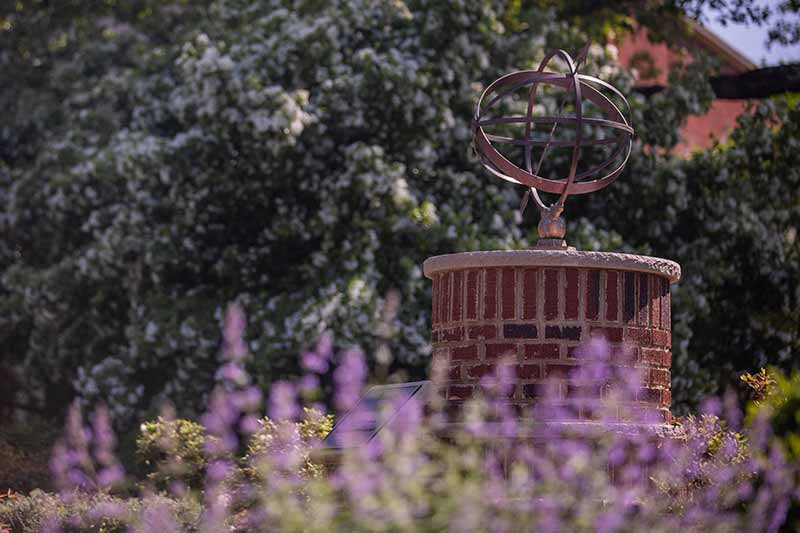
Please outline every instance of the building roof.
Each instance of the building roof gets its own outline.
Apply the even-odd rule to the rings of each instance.
[[[757,65],[755,64],[713,32],[696,21],[686,18],[687,22],[691,29],[692,33],[691,38],[695,39],[700,45],[707,49],[726,63],[726,65],[731,69],[731,73],[741,73],[756,69]]]

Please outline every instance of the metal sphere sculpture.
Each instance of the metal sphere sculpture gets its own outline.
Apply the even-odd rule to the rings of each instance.
[[[625,109],[629,110],[627,101],[619,91],[608,83],[594,77],[577,73],[588,52],[588,44],[574,61],[567,52],[559,49],[547,54],[537,69],[515,72],[499,78],[485,89],[479,101],[473,121],[473,144],[483,166],[496,177],[528,187],[522,202],[521,210],[525,209],[528,199],[532,196],[541,213],[538,229],[540,247],[566,247],[565,241],[566,225],[561,216],[567,196],[591,193],[610,185],[621,173],[630,155],[634,130],[618,107],[601,90],[607,90],[623,102]],[[539,85],[552,85],[565,89],[567,93],[556,116],[534,116],[537,92]],[[540,175],[542,163],[551,147],[572,148],[568,175],[559,179],[549,179]],[[586,170],[578,171],[582,147],[612,145],[611,154],[601,162]],[[505,100],[521,90],[525,90],[527,101],[527,113],[517,116],[496,116],[497,110]],[[522,147],[523,168],[511,161],[496,148],[495,143]],[[512,137],[487,133],[486,127],[505,125],[525,126],[521,137]],[[559,57],[567,64],[567,72],[561,73],[544,70],[554,57]],[[600,138],[591,138],[584,135],[584,126],[602,129],[611,133]],[[584,105],[587,100],[599,108],[604,118],[585,116]],[[572,138],[556,139],[556,129],[560,126],[574,126]],[[561,195],[550,207],[542,201],[538,191]],[[575,114],[561,117],[561,112],[571,99]],[[548,138],[536,137],[536,127],[550,128]],[[533,159],[534,149],[542,149],[535,167]]]

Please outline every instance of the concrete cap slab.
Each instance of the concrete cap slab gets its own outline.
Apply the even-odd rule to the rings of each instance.
[[[426,277],[430,278],[437,273],[461,269],[505,267],[568,267],[641,272],[659,275],[668,278],[671,284],[680,280],[681,268],[676,262],[661,258],[631,254],[607,252],[568,250],[551,250],[533,249],[531,250],[483,251],[449,254],[431,257],[423,262],[423,271]]]

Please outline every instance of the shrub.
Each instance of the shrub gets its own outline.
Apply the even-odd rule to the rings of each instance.
[[[751,402],[748,408],[748,417],[751,423],[755,424],[759,423],[766,425],[780,444],[787,455],[796,462],[800,462],[800,372],[796,371],[789,375],[773,370],[768,373],[770,384],[765,395],[758,400]]]
[[[101,493],[90,494],[79,492],[70,492],[60,496],[36,490],[27,495],[0,504],[0,523],[6,522],[14,533],[40,533],[44,531],[61,531],[65,533],[121,533],[132,530],[153,533],[159,532],[170,533],[197,531],[200,523],[201,507],[199,502],[192,498],[170,498],[154,495],[138,498],[120,498]]]
[[[302,420],[295,423],[281,423],[277,424],[267,417],[259,421],[259,429],[249,440],[246,454],[243,459],[243,465],[248,475],[257,478],[270,468],[269,462],[272,455],[278,453],[277,447],[293,446],[302,457],[299,473],[304,476],[318,476],[323,474],[323,466],[312,459],[310,453],[329,432],[333,426],[334,417],[330,414],[325,415],[316,409],[304,407]],[[279,452],[286,453],[286,449]]]
[[[146,479],[159,489],[166,490],[176,481],[185,484],[188,488],[201,489],[207,465],[206,443],[209,438],[204,427],[197,423],[185,419],[170,420],[160,417],[158,419],[141,424],[139,437],[136,442],[136,457],[146,469]]]

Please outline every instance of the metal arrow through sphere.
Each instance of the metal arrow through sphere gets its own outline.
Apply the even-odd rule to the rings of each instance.
[[[540,245],[564,247],[565,223],[560,217],[569,194],[584,194],[596,191],[612,183],[621,173],[631,152],[633,131],[622,112],[601,90],[608,90],[623,102],[628,112],[628,102],[619,91],[609,84],[596,78],[577,73],[588,52],[588,44],[581,50],[575,62],[565,50],[555,50],[547,54],[536,70],[515,72],[500,78],[487,87],[479,100],[473,124],[474,134],[474,145],[483,166],[492,174],[502,179],[528,187],[521,206],[522,211],[532,195],[542,216],[539,226]],[[555,116],[535,117],[533,113],[539,83],[561,87],[574,94],[575,116],[560,116],[568,98],[563,99]],[[572,153],[568,175],[561,179],[550,179],[540,176],[541,167],[550,147],[571,147]],[[527,109],[525,116],[494,117],[490,115],[502,100],[518,90],[529,86]],[[582,147],[616,144],[610,156],[590,169],[578,173]],[[524,147],[524,169],[511,162],[494,147],[493,143],[505,143]],[[513,138],[486,133],[485,127],[502,124],[520,124],[525,126],[523,138]],[[584,123],[607,128],[614,134],[611,138],[585,139],[583,133]],[[559,124],[575,124],[575,140],[555,140],[555,133]],[[592,102],[605,113],[606,118],[584,118],[582,107],[585,100]],[[559,73],[544,71],[548,64],[555,57],[560,57],[567,65],[567,73]],[[547,140],[533,139],[534,128],[540,124],[551,126]],[[559,199],[549,207],[543,203],[538,190],[559,195]],[[533,147],[542,146],[542,152],[534,170],[532,154]]]

